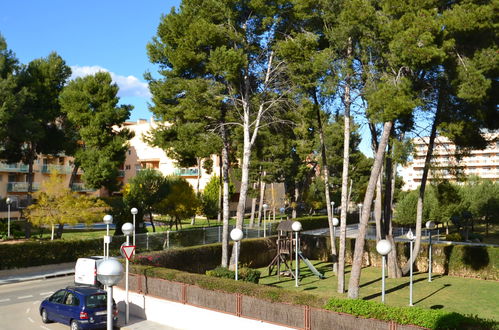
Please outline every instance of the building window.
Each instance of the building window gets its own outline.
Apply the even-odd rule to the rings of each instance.
[[[128,149],[128,155],[131,155],[131,151],[132,150]]]
[[[130,165],[126,165],[125,168],[125,170],[130,170],[131,168],[131,166]]]

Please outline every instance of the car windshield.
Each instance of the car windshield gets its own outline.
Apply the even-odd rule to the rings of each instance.
[[[106,307],[107,302],[107,298],[105,293],[99,293],[97,294],[91,295],[86,298],[86,306],[89,308],[95,308],[102,307]]]

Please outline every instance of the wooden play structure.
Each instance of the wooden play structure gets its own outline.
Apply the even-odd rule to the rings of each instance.
[[[300,246],[300,239],[298,235],[298,241],[294,238],[295,234],[292,228],[293,220],[286,220],[280,222],[277,228],[278,235],[276,243],[277,247],[277,253],[268,267],[268,274],[271,276],[275,266],[278,278],[282,275],[285,276],[289,276],[295,279],[296,275],[292,269],[293,261],[295,258],[296,245],[298,244],[298,250]],[[298,258],[302,259],[313,274],[317,276],[321,279],[325,278],[310,262],[309,260],[302,255],[301,251],[298,251]],[[281,267],[282,263],[286,268],[281,272]],[[299,260],[295,260],[295,262],[299,262]],[[300,277],[299,273],[297,277]]]

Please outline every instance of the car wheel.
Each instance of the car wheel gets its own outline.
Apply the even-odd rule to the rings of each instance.
[[[81,329],[79,324],[76,320],[72,320],[71,323],[70,327],[71,329],[72,330],[79,330]]]
[[[42,309],[41,316],[43,324],[44,323],[50,323],[51,321],[50,319],[49,321],[48,315],[46,309]]]

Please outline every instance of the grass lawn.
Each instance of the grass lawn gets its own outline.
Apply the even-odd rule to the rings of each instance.
[[[414,275],[413,299],[414,306],[424,308],[443,309],[464,314],[475,314],[482,318],[493,319],[499,322],[499,282],[438,275],[433,275],[432,282],[428,282],[428,273],[419,273]],[[346,294],[336,293],[337,283],[337,278],[332,271],[331,263],[312,261],[318,270],[326,275],[326,279],[321,280],[310,272],[302,261],[300,271],[302,275],[302,279],[298,288],[295,287],[295,282],[292,278],[281,276],[279,280],[276,275],[268,276],[268,268],[260,268],[262,275],[259,283],[294,290],[303,291],[316,295],[327,297],[339,297],[347,298]],[[381,268],[367,267],[362,269],[361,283],[359,292],[362,299],[381,302]],[[386,289],[385,302],[390,305],[399,306],[409,306],[409,276],[398,279],[386,279]],[[348,287],[350,268],[349,265],[346,270],[346,287]]]

